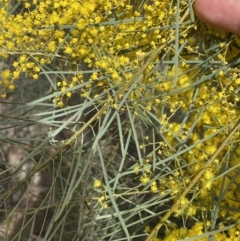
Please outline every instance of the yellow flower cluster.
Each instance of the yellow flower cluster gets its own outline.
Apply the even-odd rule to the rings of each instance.
[[[192,32],[181,34],[187,29],[186,25],[180,26],[179,38],[174,42],[181,46],[181,51],[169,43],[169,36],[173,36],[175,30],[169,19],[176,20],[177,15],[184,15],[182,9],[186,9],[187,1],[180,1],[180,13],[171,0],[142,1],[144,4],[132,4],[127,0],[120,1],[116,0],[41,0],[21,0],[23,8],[19,13],[11,13],[10,9],[15,7],[5,0],[0,0],[0,57],[6,59],[10,56],[15,56],[10,70],[3,70],[0,75],[0,89],[2,98],[6,98],[7,90],[14,90],[16,81],[24,72],[37,81],[41,73],[49,69],[60,73],[67,69],[67,76],[57,75],[55,86],[56,93],[53,103],[60,108],[65,106],[65,100],[71,98],[73,92],[77,90],[82,98],[97,99],[102,102],[111,100],[112,108],[117,108],[119,100],[131,89],[126,101],[136,107],[141,105],[144,109],[143,115],[149,111],[155,112],[161,124],[159,131],[165,140],[154,144],[159,145],[158,153],[161,158],[171,156],[183,146],[192,148],[173,160],[168,169],[178,170],[153,181],[154,175],[151,170],[151,163],[145,162],[143,166],[136,165],[134,171],[141,172],[139,180],[142,185],[149,185],[150,191],[158,195],[164,195],[168,189],[170,197],[177,198],[192,178],[204,165],[219,147],[231,130],[239,114],[239,104],[240,72],[238,67],[228,65],[239,53],[240,37],[232,36],[233,47],[223,41],[228,37],[225,32],[199,24],[192,27],[203,33],[204,38]],[[218,176],[224,164],[233,169],[238,165],[240,150],[238,145],[240,133],[236,133],[231,142],[219,155],[217,160],[206,169],[197,187],[193,190],[196,194],[194,200],[184,199],[184,203],[174,215],[178,216],[185,209],[187,216],[195,216],[201,203],[209,211],[212,203],[210,190],[217,198],[225,187],[226,193],[222,201],[227,210],[220,211],[221,217],[230,216],[235,220],[239,217],[227,207],[240,208],[238,200],[240,179],[233,170],[227,171],[228,177]],[[174,240],[203,233],[203,223],[196,223],[191,229],[181,228],[166,234],[165,240]],[[102,205],[106,200],[105,187],[96,180],[92,186],[102,194],[98,200]],[[133,85],[126,89],[118,96],[112,96],[122,89],[125,84],[130,82],[144,66],[144,71],[136,79]],[[150,54],[162,45],[162,51],[145,66]],[[187,113],[186,120],[178,122],[173,120],[179,112],[183,116]],[[213,55],[200,66],[193,63],[207,57],[209,53]],[[218,45],[212,48],[211,35],[220,40]],[[161,62],[166,56],[166,60],[173,60],[170,65]],[[212,61],[217,62],[217,67],[205,64]],[[164,108],[169,109],[170,115],[165,114]],[[221,240],[221,236],[226,234],[217,234],[217,240]],[[84,71],[91,74],[85,76]],[[185,168],[180,168],[182,162]],[[78,84],[82,88],[75,88]],[[137,108],[134,113],[138,115]],[[207,48],[209,52],[203,52]]]
[[[107,189],[106,188],[102,183],[100,180],[96,179],[93,184],[94,189],[100,193],[101,194],[98,198],[98,203],[100,203],[101,204],[103,208],[107,208],[108,206],[106,192]]]
[[[193,237],[194,237],[193,240],[206,241],[208,241],[210,235],[206,235],[206,236],[202,238],[198,238],[197,236],[205,233],[210,230],[211,225],[209,222],[205,224],[201,222],[196,222],[193,226],[193,227],[189,229],[185,227],[172,229],[167,229],[169,230],[165,232],[165,237],[163,238],[157,238],[153,240],[158,241],[174,241],[186,239]],[[229,229],[225,232],[219,232],[213,235],[214,239],[218,241],[238,241],[240,236],[240,225],[236,225],[238,226]],[[146,232],[150,233],[151,229],[149,225],[145,227]],[[221,224],[220,228],[224,228]]]
[[[159,1],[147,1],[138,8],[138,4],[131,5],[127,0],[121,1],[111,0],[105,1],[101,0],[63,1],[35,0],[31,1],[21,0],[23,8],[20,13],[7,13],[11,7],[7,1],[2,0],[0,14],[1,36],[0,43],[0,57],[7,58],[11,55],[16,56],[16,60],[12,63],[14,69],[2,75],[0,84],[2,97],[6,97],[6,89],[14,90],[14,81],[19,78],[21,73],[26,73],[34,79],[38,79],[40,72],[45,71],[47,66],[56,66],[59,72],[68,66],[69,72],[84,71],[80,66],[83,62],[90,68],[95,70],[91,77],[92,83],[83,84],[82,93],[85,97],[106,91],[110,88],[114,87],[116,91],[120,89],[124,83],[128,82],[145,62],[145,56],[162,44],[166,43],[168,36],[173,30],[166,28],[169,24],[169,18],[175,18],[176,8],[172,8],[170,0]],[[144,76],[130,95],[130,99],[139,99],[150,96],[156,82],[152,76],[159,73],[153,64],[150,64]],[[54,100],[57,106],[61,107],[65,104],[62,100],[63,96],[70,98],[71,94],[63,91],[63,95],[58,94]],[[151,89],[144,91],[140,86],[144,83],[152,84]],[[56,84],[56,91],[62,91],[63,87]],[[65,81],[65,77],[58,76],[58,81]],[[89,93],[90,87],[99,89]],[[180,2],[185,6],[185,2]]]
[[[161,76],[159,77],[161,81],[155,85],[155,90],[163,95],[167,95],[162,100],[156,112],[160,119],[162,125],[160,129],[161,134],[166,140],[158,143],[159,145],[158,153],[162,160],[173,155],[179,150],[179,146],[192,147],[169,164],[169,168],[173,170],[180,169],[181,182],[178,181],[178,176],[171,173],[166,173],[158,179],[164,191],[157,191],[156,194],[160,195],[167,192],[164,190],[171,190],[171,195],[177,200],[187,186],[199,171],[205,170],[197,185],[190,192],[195,194],[192,200],[185,198],[183,203],[173,212],[176,217],[182,216],[185,218],[193,217],[199,219],[199,214],[203,209],[209,214],[212,209],[212,205],[217,199],[221,199],[221,206],[218,218],[218,221],[226,222],[226,217],[230,217],[231,222],[236,222],[240,217],[239,213],[234,210],[240,209],[238,187],[240,183],[239,173],[239,162],[240,148],[238,144],[240,136],[238,131],[233,137],[230,143],[225,147],[214,161],[206,169],[204,165],[218,149],[232,129],[239,117],[239,104],[240,73],[239,66],[228,64],[238,57],[239,51],[236,47],[240,45],[240,38],[233,35],[230,40],[235,44],[229,48],[231,42],[227,44],[223,41],[227,38],[228,34],[222,31],[213,28],[200,26],[199,29],[206,36],[213,35],[220,40],[217,49],[211,60],[216,61],[218,65],[210,65],[204,69],[197,66],[186,64],[189,60],[196,61],[200,61],[201,57],[196,36],[188,39],[189,43],[185,48],[187,55],[184,54],[180,56],[182,64],[175,66],[168,70],[165,77]],[[194,236],[203,233],[203,223],[198,223],[190,229],[183,228],[171,230],[164,238],[158,240],[176,240]],[[229,230],[228,233],[221,232],[214,235],[216,240],[239,240],[239,232],[237,227]],[[186,121],[176,121],[176,115],[182,115],[182,120],[187,112]],[[163,114],[161,106],[169,108],[169,115]],[[146,183],[151,183],[155,188],[155,182],[150,182],[154,177],[153,173]],[[211,40],[207,38],[202,40],[205,44]],[[210,216],[203,221],[210,222]],[[208,238],[198,239],[199,240],[208,240]],[[208,33],[206,29],[212,30]],[[212,200],[214,196],[216,200]]]

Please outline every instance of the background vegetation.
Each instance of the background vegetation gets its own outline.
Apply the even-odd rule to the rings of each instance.
[[[0,55],[2,59],[0,86],[1,95],[0,112],[0,140],[1,146],[0,165],[1,193],[0,202],[1,240],[82,240],[143,240],[147,241],[162,240],[239,240],[240,233],[239,216],[239,153],[239,93],[240,86],[239,65],[240,41],[239,37],[205,25],[194,18],[193,0],[165,0],[161,1],[141,0],[70,0],[66,1],[34,0],[2,1],[0,3]]]

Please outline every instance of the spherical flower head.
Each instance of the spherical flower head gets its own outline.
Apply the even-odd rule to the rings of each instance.
[[[80,30],[84,30],[86,28],[87,24],[86,20],[82,18],[81,18],[76,25],[76,27]]]
[[[16,87],[12,84],[8,86],[9,90],[14,90],[15,88]]]
[[[101,187],[102,183],[101,181],[96,179],[93,184],[94,189],[95,188],[97,188]]]
[[[145,185],[149,183],[150,179],[151,178],[146,175],[142,175],[140,178],[140,182]]]

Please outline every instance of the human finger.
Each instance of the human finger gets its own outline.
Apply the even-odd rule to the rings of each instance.
[[[240,1],[238,0],[196,0],[194,6],[197,17],[204,22],[210,25],[221,28],[222,29],[230,32],[239,33],[240,35]]]

